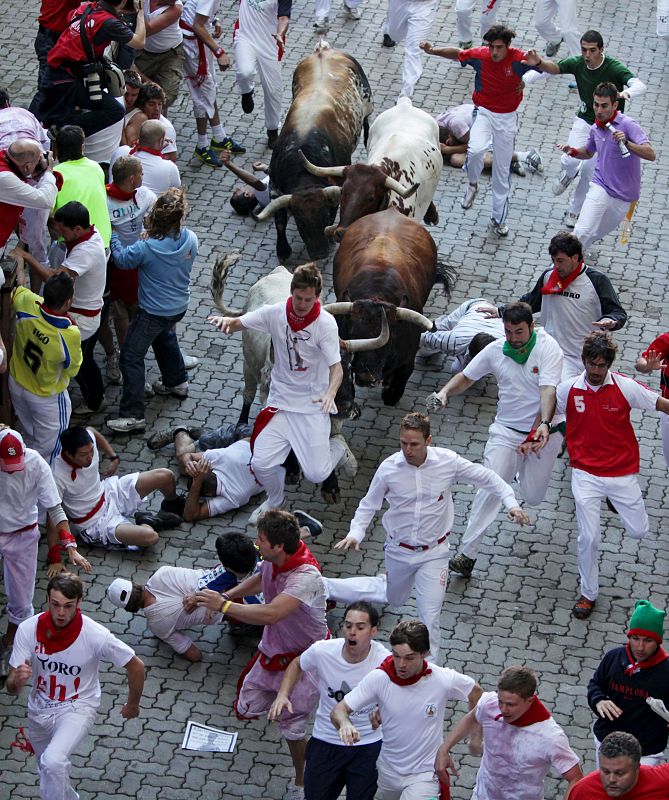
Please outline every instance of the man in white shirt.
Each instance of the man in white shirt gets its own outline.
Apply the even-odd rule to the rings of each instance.
[[[506,339],[491,343],[441,389],[437,396],[445,408],[450,397],[461,393],[486,375],[493,374],[497,378],[499,397],[496,417],[489,429],[489,436],[484,453],[484,464],[505,480],[510,482],[517,475],[526,503],[536,506],[544,500],[554,463],[562,444],[562,434],[552,431],[551,424],[555,410],[556,387],[560,381],[563,367],[563,354],[557,342],[542,329],[535,331],[532,309],[525,303],[513,303],[505,306],[502,317]],[[450,569],[467,578],[471,575],[479,548],[486,531],[499,510],[499,500],[483,489],[479,489],[473,504],[467,528],[461,542],[460,551],[449,563]]]
[[[352,745],[360,740],[360,732],[350,719],[352,714],[377,705],[380,713],[383,740],[378,763],[378,785],[383,800],[433,800],[440,795],[440,783],[435,773],[435,758],[442,743],[445,708],[449,701],[455,699],[468,702],[469,708],[473,709],[481,695],[481,687],[470,677],[449,668],[439,667],[426,660],[431,645],[427,627],[418,621],[406,620],[396,626],[390,636],[392,655],[386,658],[378,669],[373,670],[335,706],[331,713],[331,720],[339,732],[339,738],[346,745]]]
[[[126,144],[132,147],[138,140],[141,127],[146,120],[157,120],[162,124],[165,131],[165,142],[161,152],[164,159],[176,162],[178,152],[175,129],[171,122],[162,114],[165,103],[165,94],[163,90],[158,84],[149,81],[142,84],[134,106],[125,116],[125,125],[123,133],[122,144]]]
[[[382,26],[383,40],[383,47],[393,47],[397,41],[405,41],[405,52],[403,65],[402,86],[400,94],[412,98],[414,92],[414,88],[422,73],[422,52],[419,46],[421,42],[429,38],[431,27],[436,17],[438,5],[438,0],[388,0],[386,17]]]
[[[263,307],[237,318],[213,316],[208,320],[225,334],[251,328],[271,335],[274,352],[274,363],[267,405],[256,418],[251,443],[253,454],[251,465],[255,476],[267,493],[267,498],[256,510],[249,521],[254,524],[262,512],[282,506],[284,499],[285,469],[281,466],[292,448],[306,478],[316,484],[326,479],[340,462],[354,458],[341,436],[330,437],[330,414],[336,413],[335,397],[343,377],[337,324],[333,316],[321,310],[319,299],[322,286],[321,272],[312,263],[296,267],[291,283],[291,294],[287,301]]]
[[[132,719],[138,716],[144,681],[144,665],[131,648],[117,638],[101,625],[81,613],[80,606],[83,595],[83,583],[76,575],[65,573],[52,578],[47,587],[48,610],[23,622],[17,632],[6,688],[10,694],[17,695],[32,678],[33,682],[28,701],[28,735],[35,753],[40,781],[40,797],[44,800],[78,797],[69,780],[70,757],[93,726],[101,695],[99,676],[100,661],[108,661],[126,670],[128,682],[128,697],[120,712],[124,719]]]
[[[583,777],[578,757],[571,748],[566,735],[536,695],[537,680],[534,672],[526,666],[512,666],[503,670],[498,681],[497,692],[486,692],[481,695],[475,708],[462,718],[446,738],[438,752],[435,766],[437,774],[442,781],[449,783],[448,773],[459,775],[449,751],[459,742],[483,728],[483,756],[477,775],[473,797],[500,800],[544,800],[544,780],[552,768],[568,782],[568,789]]]
[[[384,548],[387,577],[387,599],[390,605],[400,607],[405,604],[415,583],[418,615],[429,630],[432,660],[437,664],[441,639],[440,615],[446,589],[448,570],[449,540],[454,514],[451,485],[462,482],[471,483],[493,494],[497,503],[504,503],[510,519],[522,525],[530,521],[519,506],[511,487],[490,469],[470,462],[447,448],[431,447],[430,422],[427,416],[414,412],[405,416],[400,425],[400,452],[388,457],[379,467],[364,498],[360,502],[347,536],[335,545],[335,549],[359,548],[366,531],[376,512],[387,502],[390,507],[382,519],[388,537]]]
[[[305,670],[318,679],[320,697],[311,738],[307,744],[304,780],[304,799],[311,800],[338,797],[344,785],[348,797],[357,800],[373,800],[377,790],[377,774],[376,763],[381,747],[382,730],[373,726],[369,715],[376,706],[362,708],[355,715],[355,722],[360,736],[354,747],[344,746],[329,717],[335,705],[367,675],[381,664],[391,653],[373,638],[377,633],[379,612],[367,602],[361,601],[348,605],[344,614],[343,629],[344,637],[316,642],[291,662],[286,671],[276,698],[269,711],[268,718],[274,721],[279,719],[284,709],[291,711],[290,693]]]
[[[162,153],[165,143],[165,128],[159,120],[147,120],[141,126],[137,144],[132,147],[125,145],[118,148],[112,157],[110,164],[112,170],[117,159],[122,156],[133,156],[141,162],[143,170],[143,185],[158,195],[170,188],[177,188],[181,186],[181,180],[178,167],[174,162],[163,158]]]

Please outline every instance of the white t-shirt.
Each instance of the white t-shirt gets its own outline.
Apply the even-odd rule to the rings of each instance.
[[[143,169],[143,185],[158,195],[170,188],[176,188],[181,186],[180,174],[176,164],[159,156],[143,151],[136,151],[132,156],[141,161]],[[118,148],[114,154],[110,163],[110,169],[120,156],[128,156],[131,150],[130,146],[125,145]]]
[[[68,518],[72,519],[83,518],[95,507],[103,493],[103,487],[99,472],[99,454],[93,433],[91,429],[87,429],[93,441],[93,459],[90,466],[78,468],[73,472],[76,478],[72,479],[73,468],[64,461],[62,452],[54,461],[52,465],[53,473],[63,506]],[[76,529],[83,527],[92,527],[104,512],[104,504],[97,513],[81,525],[72,525]]]
[[[70,312],[80,330],[82,342],[94,334],[99,328],[101,315],[89,316],[76,313],[73,309],[78,308],[94,311],[100,311],[103,304],[103,297],[106,281],[106,265],[107,259],[104,243],[99,233],[95,231],[91,238],[76,244],[66,255],[61,265],[77,275],[74,285],[74,295]]]
[[[277,53],[276,41],[272,38],[277,30],[277,22],[278,4],[277,0],[241,0],[239,8],[239,28],[234,34],[249,37],[255,42],[263,40],[273,48],[272,52]]]
[[[10,473],[0,470],[0,507],[2,511],[0,519],[0,533],[9,533],[17,531],[29,525],[36,524],[38,519],[38,502],[41,508],[51,508],[61,503],[58,491],[50,467],[38,452],[30,448],[26,448],[24,470]]]
[[[225,448],[219,448],[205,451],[203,457],[211,466],[217,481],[217,497],[207,499],[209,515],[213,516],[223,513],[233,507],[238,508],[246,504],[251,497],[262,492],[263,488],[256,480],[250,468],[251,453],[250,444],[247,440],[242,439]]]
[[[183,38],[182,32],[179,26],[179,19],[156,33],[146,37],[144,50],[149,53],[164,53],[171,49],[175,48],[182,42]],[[161,6],[151,12],[149,8],[149,2],[144,7],[144,12],[145,20],[149,21],[159,16],[163,13],[168,10],[169,6]],[[173,4],[179,7],[183,7],[181,0],[178,0]]]
[[[334,317],[327,312],[321,311],[317,319],[301,331],[293,332],[288,325],[286,314],[286,301],[266,306],[242,315],[239,319],[245,328],[271,334],[274,350],[274,361],[268,404],[283,410],[300,413],[322,413],[318,403],[311,402],[324,394],[329,384],[329,367],[341,362],[338,328]]]
[[[446,703],[452,699],[467,701],[475,683],[474,679],[448,668],[442,668],[428,662],[431,672],[412,685],[400,686],[392,682],[382,670],[373,670],[344,699],[349,708],[356,710],[378,704],[382,721],[383,743],[379,760],[385,762],[401,775],[433,771],[436,753],[443,740],[443,725]]]
[[[187,24],[192,27],[197,14],[208,17],[210,22],[217,16],[220,4],[220,0],[186,0],[181,18]]]
[[[156,200],[156,194],[145,186],[141,186],[136,190],[134,199],[126,200],[119,200],[107,195],[107,204],[113,231],[119,238],[121,244],[126,247],[138,241],[143,228],[143,219],[152,207]]]
[[[499,340],[491,343],[466,366],[462,374],[468,379],[476,381],[488,374],[494,374],[498,384],[498,405],[495,420],[498,424],[524,432],[529,432],[540,409],[540,386],[557,386],[561,379],[563,359],[562,351],[556,341],[542,329],[537,328],[537,342],[526,362],[521,365],[502,353],[505,340]]]
[[[377,641],[372,641],[370,651],[365,660],[354,664],[347,662],[342,655],[345,639],[339,638],[313,643],[300,657],[300,666],[303,671],[310,671],[314,673],[319,685],[320,697],[313,728],[312,735],[319,740],[336,745],[342,745],[337,730],[331,722],[330,713],[336,705],[391,653]],[[381,729],[373,730],[368,715],[377,706],[374,702],[370,706],[357,709],[350,716],[360,735],[360,741],[355,744],[363,745],[378,741],[383,737]]]
[[[65,650],[49,655],[39,652],[41,647],[36,640],[38,614],[21,623],[17,631],[9,664],[16,668],[29,659],[32,665],[33,683],[28,702],[29,713],[37,713],[50,709],[59,709],[66,705],[82,706],[95,709],[99,706],[101,693],[99,679],[99,661],[109,661],[119,668],[125,666],[135,655],[135,651],[101,625],[84,615],[82,630],[73,644]]]
[[[544,780],[552,767],[561,776],[580,762],[570,746],[566,734],[553,718],[523,727],[515,726],[495,717],[501,713],[496,692],[486,692],[481,696],[476,707],[476,718],[483,725],[484,751],[477,778],[472,800],[544,800]]]
[[[262,208],[266,207],[270,201],[269,175],[263,175],[261,180],[264,185],[264,189],[262,191],[258,190],[254,190],[257,202]]]
[[[114,151],[118,148],[120,143],[124,125],[124,121],[121,119],[109,126],[85,138],[85,154],[87,158],[98,163],[109,163]],[[116,97],[115,100],[124,108],[124,102],[123,97]]]

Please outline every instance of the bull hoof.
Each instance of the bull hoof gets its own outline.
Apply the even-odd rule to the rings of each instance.
[[[327,489],[323,487],[321,489],[321,496],[323,500],[327,505],[336,504],[341,503],[341,494],[338,488],[333,490]]]
[[[301,474],[299,469],[296,471],[286,471],[285,480],[285,485],[289,485],[292,486],[296,485],[300,482]]]
[[[428,225],[434,225],[438,224],[439,220],[439,216],[436,208],[433,202],[431,202],[424,216],[424,223]]]
[[[292,249],[289,245],[286,249],[281,248],[281,249],[277,248],[277,256],[281,264],[285,264],[286,261],[291,257],[292,253]]]
[[[382,394],[382,398],[384,405],[393,407],[397,406],[401,399],[401,395],[397,396],[397,392],[383,391]]]

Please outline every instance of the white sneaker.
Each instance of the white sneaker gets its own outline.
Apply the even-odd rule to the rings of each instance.
[[[190,370],[194,368],[198,365],[199,361],[197,357],[186,355],[182,353],[182,357],[184,362],[184,365],[187,370]]]
[[[144,394],[145,398],[153,397],[155,394],[155,392],[151,384],[147,381],[145,381],[144,388]]]
[[[464,195],[461,201],[461,206],[464,210],[471,208],[478,191],[478,184],[468,184]]]
[[[283,800],[304,800],[305,796],[304,792],[304,788],[293,785],[289,785],[285,794]]]
[[[119,365],[119,352],[115,350],[112,354],[106,356],[106,375],[108,383],[116,385],[120,384],[122,380],[122,374]]]
[[[328,27],[329,17],[325,16],[326,17],[316,17],[313,26],[315,33],[326,33]]]
[[[278,506],[272,504],[267,500],[266,500],[258,506],[250,516],[249,519],[248,524],[253,526],[257,525],[260,516],[264,513],[270,510],[279,510],[283,508],[285,504],[285,500]]]
[[[499,237],[503,238],[508,236],[509,230],[508,226],[504,223],[500,222],[496,222],[495,220],[491,220],[491,228],[494,233]]]
[[[358,468],[357,460],[352,452],[342,434],[337,434],[331,437],[331,440],[337,440],[343,445],[344,451],[339,461],[335,467],[342,476],[352,479],[356,476]]]
[[[567,228],[571,229],[575,228],[579,215],[571,212],[566,212],[564,223]]]
[[[189,391],[189,385],[187,381],[171,387],[168,387],[160,381],[156,381],[152,384],[152,388],[155,393],[159,395],[173,395],[182,398],[188,397]]]
[[[129,418],[117,418],[106,421],[107,427],[116,432],[123,433],[144,430],[146,426],[145,419]]]
[[[352,8],[344,4],[349,19],[356,21],[361,19],[362,14],[358,7]]]
[[[553,186],[552,190],[554,195],[558,196],[562,194],[580,174],[581,164],[579,164],[576,174],[572,177],[568,176],[564,170],[561,171]]]

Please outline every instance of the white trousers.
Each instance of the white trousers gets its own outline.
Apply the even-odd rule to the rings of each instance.
[[[572,178],[576,175],[580,164],[580,174],[570,201],[569,211],[575,215],[579,215],[588,191],[596,163],[597,155],[588,160],[580,160],[563,153],[561,160],[561,165],[566,174]],[[585,120],[575,116],[567,143],[572,147],[577,148],[583,147],[589,139],[590,126]]]
[[[37,761],[37,769],[40,779],[40,800],[78,800],[79,796],[71,786],[69,777],[70,757],[88,733],[94,722],[96,710],[88,708],[78,708],[67,705],[61,709],[45,711],[37,714],[29,714],[28,723],[29,739],[34,749]]]
[[[211,118],[215,115],[218,84],[216,74],[217,66],[213,54],[209,48],[205,46],[205,55],[207,70],[206,77],[200,86],[187,76],[195,76],[198,70],[199,54],[197,43],[197,39],[184,37],[183,42],[184,64],[184,72],[185,82],[190,93],[194,111],[195,119]]]
[[[431,28],[435,18],[439,0],[388,0],[388,9],[386,19],[383,26],[383,34],[387,33],[395,41],[404,41],[405,47],[402,87],[401,94],[412,97],[416,83],[422,74],[422,52],[419,47],[421,41],[428,40]]]
[[[385,605],[387,601],[387,579],[385,574],[377,576],[364,576],[348,578],[330,578],[322,576],[325,583],[327,599],[346,605],[359,601],[366,601],[374,604]]]
[[[515,137],[517,130],[517,112],[496,113],[478,106],[474,113],[474,121],[471,129],[467,152],[467,157],[464,167],[470,184],[478,183],[484,164],[484,157],[492,142],[493,161],[492,168],[492,219],[498,223],[504,222],[508,209],[508,198],[510,190],[510,165],[514,150]]]
[[[6,616],[9,622],[17,625],[34,614],[33,601],[37,563],[38,547],[40,535],[37,524],[33,529],[19,533],[4,532],[0,533],[0,554],[3,560],[4,588],[7,598]]]
[[[448,540],[425,551],[414,551],[404,548],[393,542],[387,542],[385,546],[385,559],[387,578],[387,603],[398,608],[405,605],[414,586],[416,591],[416,604],[419,620],[425,624],[429,631],[431,660],[438,664],[441,639],[440,617],[446,589],[448,574],[449,544]]]
[[[484,465],[492,470],[509,484],[517,474],[522,493],[527,504],[533,506],[540,504],[545,497],[555,461],[562,445],[563,437],[558,433],[551,434],[548,444],[537,454],[522,457],[515,448],[525,440],[526,436],[494,422],[489,429],[489,436],[484,453]],[[460,545],[460,551],[468,557],[475,559],[488,526],[493,522],[501,506],[501,501],[494,495],[480,488],[476,494],[472,507],[467,527]]]
[[[275,40],[268,41],[263,37],[258,36],[253,39],[237,31],[234,40],[236,67],[236,78],[240,93],[245,94],[253,91],[256,69],[263,91],[265,119],[265,125],[268,130],[277,130],[280,124],[282,107],[282,88],[281,63],[278,59],[278,48]]]
[[[305,478],[313,483],[319,483],[328,477],[343,455],[343,444],[338,440],[330,441],[330,416],[322,413],[305,414],[285,411],[281,410],[277,412],[255,440],[251,466],[257,479],[266,491],[268,504],[273,507],[280,507],[284,498],[285,470],[282,465],[292,447]]]
[[[382,800],[436,800],[439,796],[440,787],[434,772],[426,772],[403,775],[399,773],[389,764],[380,759],[377,763],[378,771],[378,786]]]
[[[459,42],[466,42],[473,41],[473,15],[474,9],[477,4],[477,0],[460,0],[456,0],[455,8],[456,14],[456,34]],[[489,4],[489,0],[478,0],[481,4],[480,25],[480,36],[483,37],[486,32],[495,24],[498,10],[501,0],[497,0],[491,9],[488,8]]]
[[[617,477],[599,477],[575,468],[572,472],[572,491],[575,503],[579,531],[577,549],[578,564],[581,581],[581,594],[589,600],[596,600],[599,589],[598,575],[599,577],[598,554],[601,537],[601,524],[600,511],[601,501],[607,498],[613,503],[628,534],[635,539],[643,539],[649,533],[649,522],[636,474]]]
[[[315,15],[317,18],[324,17],[329,17],[331,9],[331,0],[315,0]],[[344,5],[348,8],[353,9],[359,7],[361,4],[362,0],[344,0]]]
[[[602,239],[618,227],[629,211],[630,201],[622,200],[612,197],[599,185],[591,183],[573,233],[580,241],[584,251],[589,248],[591,244]]]
[[[9,387],[12,404],[23,428],[25,445],[34,449],[51,465],[61,451],[59,436],[68,427],[71,411],[71,401],[67,390],[55,395],[44,397],[36,395],[28,391],[15,381],[10,374],[9,379]]]
[[[577,0],[537,0],[535,11],[535,25],[538,32],[548,43],[558,44],[563,38],[571,56],[581,56],[580,41],[581,36],[580,27],[577,18]],[[559,24],[555,22],[556,16]]]
[[[660,415],[660,427],[661,431],[663,455],[667,466],[669,466],[669,415],[661,412]]]
[[[47,253],[48,249],[47,228],[47,224],[49,216],[49,209],[34,209],[24,208],[19,223],[19,239],[27,245],[31,254],[41,263],[45,266],[48,266]]]

